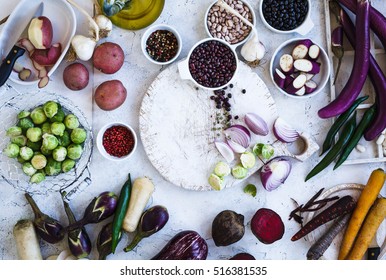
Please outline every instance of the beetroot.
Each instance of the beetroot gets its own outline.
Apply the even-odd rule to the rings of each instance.
[[[274,211],[270,209],[265,208],[261,208],[256,212],[251,221],[251,228],[253,233],[257,238],[261,242],[265,244],[271,244],[279,240],[283,237],[285,229],[284,223],[279,215]]]
[[[255,260],[255,257],[252,255],[248,253],[242,252],[244,253],[239,253],[230,258],[229,260]]]

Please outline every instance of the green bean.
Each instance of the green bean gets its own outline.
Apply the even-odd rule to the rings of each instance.
[[[342,133],[339,138],[337,142],[325,156],[310,172],[306,177],[305,181],[309,180],[311,178],[316,175],[327,167],[339,154],[346,145],[351,137],[355,129],[356,125],[356,110],[353,115],[345,125]]]
[[[345,147],[340,156],[334,167],[334,170],[338,168],[347,158],[355,147],[363,135],[364,132],[373,119],[375,112],[375,106],[371,106],[364,114],[360,122],[356,128],[353,134],[348,143]]]
[[[335,137],[339,130],[341,128],[352,113],[360,104],[361,103],[366,100],[370,96],[364,96],[359,98],[358,98],[349,109],[339,116],[329,130],[325,139],[322,147],[322,151],[320,155],[324,154],[325,152],[331,148],[333,142]]]

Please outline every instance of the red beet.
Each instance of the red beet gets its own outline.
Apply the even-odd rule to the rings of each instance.
[[[239,253],[235,255],[228,260],[255,260],[255,257],[248,253]]]
[[[251,221],[251,228],[253,233],[257,238],[261,242],[265,244],[271,244],[279,240],[283,237],[285,229],[284,223],[279,215],[274,211],[270,209],[265,208],[261,208],[256,212]]]

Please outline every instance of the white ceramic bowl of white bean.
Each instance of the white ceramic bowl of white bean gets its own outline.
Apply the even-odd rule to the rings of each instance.
[[[251,27],[249,27],[240,20],[237,16],[233,15],[217,5],[217,0],[215,0],[207,9],[204,19],[204,25],[207,33],[210,37],[224,40],[234,48],[236,48],[247,40],[251,34]],[[251,5],[247,1],[233,0],[224,0],[224,2],[238,12],[242,16],[255,25],[256,21],[256,15]]]

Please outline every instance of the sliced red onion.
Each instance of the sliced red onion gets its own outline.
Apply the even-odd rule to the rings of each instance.
[[[282,142],[287,143],[291,143],[295,141],[299,138],[299,133],[292,127],[286,122],[281,118],[277,118],[273,126],[273,132],[277,139]]]
[[[247,126],[254,134],[266,136],[269,132],[269,129],[267,124],[263,118],[258,115],[254,113],[247,113],[244,119],[245,123]]]
[[[230,146],[226,143],[222,141],[218,140],[216,140],[215,143],[215,145],[220,154],[224,157],[225,160],[229,163],[233,161],[235,157],[234,153]]]
[[[243,152],[249,147],[251,139],[251,135],[248,129],[245,127],[241,125],[232,125],[224,131],[228,145],[232,148],[233,151],[237,153],[241,153]]]
[[[288,177],[292,169],[292,165],[289,159],[285,157],[276,157],[271,160],[262,167],[260,174],[261,181],[264,187],[267,191],[271,191],[277,188],[282,184],[283,184]]]

